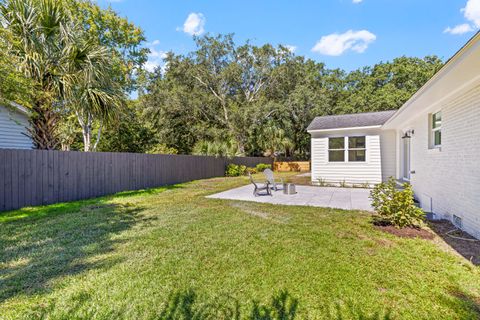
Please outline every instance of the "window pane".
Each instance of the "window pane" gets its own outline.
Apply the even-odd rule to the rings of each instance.
[[[329,138],[329,149],[344,149],[344,138],[342,137],[338,137],[340,138]]]
[[[365,150],[349,150],[349,162],[365,161]]]
[[[433,132],[434,136],[434,145],[437,146],[441,145],[441,132],[440,130]]]
[[[432,127],[433,129],[441,127],[441,125],[442,117],[441,112],[438,112],[432,115]]]
[[[340,151],[329,151],[329,161],[332,162],[344,162],[345,156],[345,154],[343,150],[338,150]]]
[[[366,147],[365,136],[361,136],[363,137],[349,137],[349,148],[359,148],[361,149]]]

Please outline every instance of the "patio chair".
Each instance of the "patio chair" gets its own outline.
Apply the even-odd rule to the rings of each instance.
[[[249,172],[248,174],[251,182],[254,186],[254,190],[253,193],[255,197],[259,196],[261,191],[266,191],[266,195],[272,195],[270,189],[269,183],[267,180],[264,185],[265,186],[259,186],[259,184],[254,181],[252,176]]]
[[[280,182],[276,181],[272,170],[270,169],[265,169],[263,172],[268,182],[272,187],[273,190],[277,191],[279,190],[278,186],[283,184],[284,183],[283,179],[280,179]]]

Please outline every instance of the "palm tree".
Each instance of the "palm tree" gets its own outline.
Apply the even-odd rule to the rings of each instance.
[[[41,149],[54,149],[57,145],[56,129],[58,124],[58,117],[55,111],[55,97],[61,94],[62,90],[60,78],[62,74],[62,66],[65,59],[62,53],[71,33],[71,25],[67,23],[69,20],[67,14],[63,8],[60,1],[50,0],[7,0],[0,5],[0,13],[3,25],[12,37],[9,46],[9,53],[18,59],[20,69],[26,77],[31,78],[36,87],[31,109],[32,113],[30,134],[37,147]]]
[[[232,139],[227,139],[225,140],[202,140],[196,143],[193,149],[193,154],[200,155],[205,155],[219,157],[226,157],[230,158],[238,156],[243,156],[244,154],[239,150],[239,146],[237,142]]]
[[[264,155],[272,157],[276,157],[277,153],[282,152],[287,156],[294,147],[292,140],[285,135],[285,131],[283,129],[279,128],[272,123],[269,123],[263,127],[260,133],[260,141],[259,146],[263,149]]]
[[[68,68],[64,82],[66,106],[74,112],[82,129],[84,145],[84,151],[95,151],[100,140],[103,124],[116,118],[117,112],[121,107],[125,98],[122,90],[119,84],[115,82],[114,69],[110,53],[106,48],[99,45],[92,41],[85,35],[81,35],[72,42],[68,49],[69,58],[67,68]],[[93,126],[96,119],[98,123],[97,135],[95,140],[92,144]]]
[[[59,145],[58,128],[61,114],[75,113],[82,129],[86,151],[95,150],[101,133],[101,123],[112,119],[123,98],[123,93],[112,77],[113,67],[108,50],[89,38],[87,33],[76,23],[62,0],[7,0],[0,4],[0,16],[2,24],[13,38],[9,43],[9,53],[20,61],[19,68],[25,76],[33,80],[36,86],[36,93],[33,97],[30,135],[39,149],[54,149]],[[100,125],[96,143],[91,145],[92,127],[95,119],[99,119]]]

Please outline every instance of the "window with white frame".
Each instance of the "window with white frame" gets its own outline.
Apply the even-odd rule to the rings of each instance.
[[[366,136],[353,136],[351,137],[335,137],[329,138],[328,147],[328,162],[366,162]]]
[[[345,160],[345,137],[336,137],[334,138],[329,138],[328,145],[329,143],[329,148],[328,152],[329,158],[329,162],[344,162]]]
[[[360,136],[356,137],[348,137],[348,161],[351,162],[362,162],[366,161],[366,140],[365,136]]]
[[[434,148],[442,146],[441,145],[441,137],[442,119],[442,115],[441,111],[431,114],[431,120],[430,118],[431,127],[430,140],[431,138],[430,146]]]

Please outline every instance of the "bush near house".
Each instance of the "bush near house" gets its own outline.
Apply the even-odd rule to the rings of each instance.
[[[396,187],[396,182],[394,178],[390,178],[387,182],[376,185],[369,195],[372,200],[372,205],[378,215],[375,220],[376,223],[387,224],[400,228],[409,227],[417,227],[421,224],[425,217],[423,210],[415,206],[414,199],[413,190],[410,184],[406,183],[403,186],[403,190],[398,190]]]

